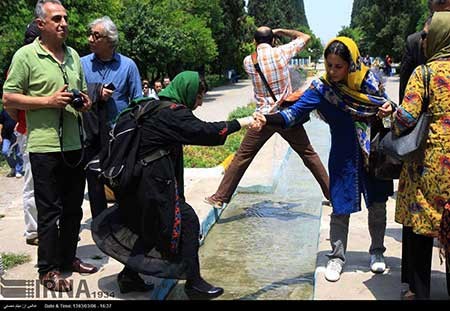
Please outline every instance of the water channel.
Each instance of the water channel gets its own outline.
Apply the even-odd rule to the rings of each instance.
[[[200,249],[200,258],[202,274],[206,280],[225,289],[225,293],[217,299],[232,300],[308,300],[313,299],[314,278],[320,226],[322,194],[318,185],[297,154],[290,149],[274,192],[262,194],[254,193],[239,193],[233,198],[207,236],[204,244]],[[305,126],[312,144],[327,167],[329,144],[329,130],[326,124],[313,117]],[[183,282],[179,282],[167,299],[186,299],[183,290]]]

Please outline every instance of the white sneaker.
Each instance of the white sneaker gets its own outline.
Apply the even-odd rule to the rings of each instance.
[[[382,273],[385,271],[386,267],[385,259],[383,255],[384,254],[372,254],[370,257],[370,268],[372,272],[377,273]]]
[[[335,282],[339,280],[343,267],[343,266],[340,261],[341,260],[332,259],[328,261],[325,274],[325,278],[329,281],[331,282]]]
[[[16,178],[21,178],[24,176],[20,173],[18,171],[15,175]]]

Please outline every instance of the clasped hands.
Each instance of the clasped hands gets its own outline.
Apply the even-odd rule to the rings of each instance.
[[[258,112],[256,112],[251,116],[237,119],[237,120],[242,128],[245,127],[258,131],[262,131],[261,130],[266,123],[266,119],[264,115]]]
[[[391,102],[387,102],[382,105],[382,106],[378,108],[379,110],[377,114],[378,117],[380,118],[384,118],[392,114],[393,112],[393,108]]]

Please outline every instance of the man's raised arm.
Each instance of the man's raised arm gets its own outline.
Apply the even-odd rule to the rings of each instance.
[[[310,37],[309,35],[296,30],[288,29],[284,29],[278,28],[280,29],[274,29],[273,31],[274,35],[279,36],[283,36],[288,37],[294,39],[300,38],[301,39],[307,44],[310,39]]]

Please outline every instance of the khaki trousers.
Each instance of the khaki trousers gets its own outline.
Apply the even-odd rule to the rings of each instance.
[[[325,197],[329,200],[329,177],[318,155],[313,148],[310,142],[306,132],[302,124],[292,128],[284,129],[280,127],[265,126],[260,132],[249,128],[242,142],[231,163],[226,171],[219,187],[214,195],[214,199],[228,204],[241,179],[246,170],[258,152],[267,141],[275,132],[281,135],[301,158],[306,166],[311,172],[319,184]]]

